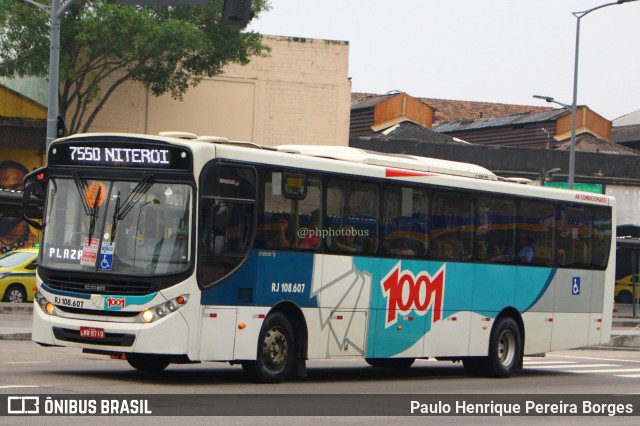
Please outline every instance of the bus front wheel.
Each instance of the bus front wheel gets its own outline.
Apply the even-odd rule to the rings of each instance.
[[[129,364],[134,368],[140,371],[147,372],[159,372],[163,370],[171,363],[172,357],[167,355],[149,354],[127,353],[126,358]]]
[[[277,312],[268,316],[263,324],[259,335],[256,360],[242,362],[243,370],[248,376],[252,380],[264,383],[277,383],[286,380],[290,374],[294,366],[295,348],[295,338],[293,328],[287,316],[281,312]]]

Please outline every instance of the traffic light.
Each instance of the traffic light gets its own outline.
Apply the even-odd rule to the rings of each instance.
[[[246,26],[255,15],[255,13],[252,7],[252,0],[224,0],[223,12],[222,17],[221,24],[228,26]]]
[[[56,135],[56,137],[62,137],[66,135],[67,131],[67,129],[64,118],[60,116],[57,116]]]

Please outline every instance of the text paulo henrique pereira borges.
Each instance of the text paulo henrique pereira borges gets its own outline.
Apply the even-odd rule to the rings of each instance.
[[[410,412],[414,415],[496,415],[500,416],[519,415],[603,415],[610,416],[634,414],[634,406],[630,403],[602,403],[585,400],[580,403],[559,401],[552,403],[527,400],[522,403],[510,402],[491,402],[473,403],[462,400],[451,403],[440,401],[424,403],[413,399],[410,403]]]

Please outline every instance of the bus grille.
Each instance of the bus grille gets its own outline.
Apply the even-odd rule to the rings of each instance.
[[[144,295],[159,291],[153,283],[145,282],[100,281],[100,282],[90,279],[75,279],[71,280],[66,278],[51,277],[45,282],[48,286],[56,290],[63,291],[68,291],[87,294],[106,294],[129,295]]]
[[[56,308],[62,311],[73,314],[86,315],[96,316],[111,317],[119,317],[123,318],[134,317],[141,313],[138,311],[115,311],[95,310],[76,308],[67,307],[62,305],[57,305]]]

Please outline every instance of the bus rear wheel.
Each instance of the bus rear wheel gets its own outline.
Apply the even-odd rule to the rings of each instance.
[[[502,378],[506,378],[510,377],[518,366],[522,353],[522,342],[520,329],[516,321],[509,317],[503,317],[498,319],[492,330],[489,343],[489,357],[469,357],[463,359],[463,364],[466,372],[472,375]]]
[[[295,349],[295,337],[293,328],[287,316],[280,311],[268,316],[263,324],[259,335],[256,360],[242,362],[243,371],[252,380],[264,383],[277,383],[286,380],[290,374],[294,365]]]
[[[140,371],[147,372],[158,372],[162,371],[171,363],[172,357],[167,355],[149,354],[127,353],[126,358],[129,364],[134,368]]]
[[[406,369],[410,367],[415,362],[415,358],[365,358],[365,360],[370,366],[378,368],[395,369]]]

